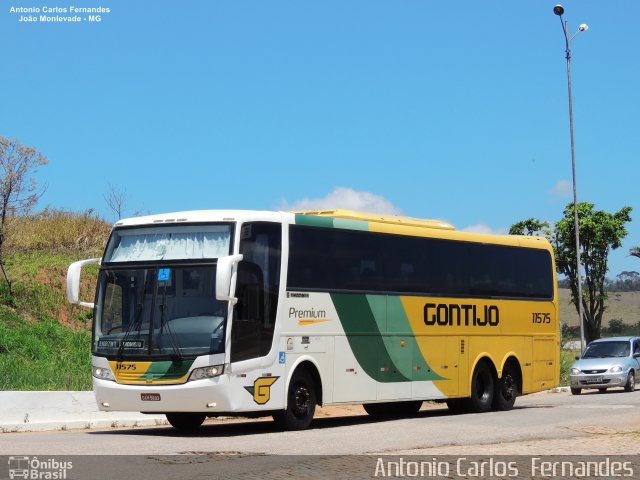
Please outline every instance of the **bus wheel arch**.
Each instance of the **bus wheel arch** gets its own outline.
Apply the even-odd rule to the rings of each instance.
[[[301,369],[306,371],[312,378],[315,390],[317,404],[321,406],[323,405],[323,396],[322,379],[318,365],[311,358],[303,358],[292,368],[287,380],[289,385],[294,375]]]
[[[302,362],[293,369],[286,390],[286,407],[282,410],[275,412],[273,415],[274,420],[278,426],[284,430],[304,430],[311,424],[315,411],[316,406],[321,398],[321,383],[318,370],[311,361]]]
[[[522,372],[520,364],[515,356],[510,356],[503,365],[501,377],[496,379],[492,404],[492,409],[500,411],[504,411],[512,409],[517,396],[522,393]]]

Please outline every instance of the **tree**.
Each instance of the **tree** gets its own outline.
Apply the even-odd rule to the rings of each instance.
[[[6,241],[9,228],[8,220],[11,216],[27,214],[37,202],[43,193],[44,189],[37,190],[36,183],[34,176],[39,167],[47,163],[47,159],[34,148],[22,145],[18,139],[10,139],[0,136],[0,268],[8,287],[9,294],[12,295],[12,283],[5,268],[5,259]]]
[[[632,257],[633,256],[640,258],[640,247],[636,246],[638,247],[635,247],[631,248],[629,253]]]
[[[626,206],[614,213],[594,210],[594,203],[580,202],[578,206],[581,263],[585,273],[583,281],[582,303],[584,316],[581,320],[584,328],[585,338],[587,342],[600,338],[602,317],[606,307],[605,276],[608,268],[607,264],[609,252],[621,246],[621,241],[627,234],[625,224],[631,220],[630,213],[633,208]],[[568,278],[571,291],[571,299],[579,313],[578,282],[576,259],[574,213],[573,202],[565,208],[562,218],[555,224],[554,231],[547,235],[554,248],[557,271]],[[516,234],[523,231],[522,224],[532,221],[545,224],[534,219],[530,219],[513,225],[512,229]]]
[[[551,233],[549,229],[550,226],[548,222],[544,222],[533,218],[529,218],[529,219],[519,222],[511,226],[509,233],[510,235],[547,236]]]
[[[105,201],[107,205],[117,218],[117,221],[121,219],[124,212],[124,208],[126,203],[126,189],[119,189],[107,181],[109,188],[108,192],[104,196]]]

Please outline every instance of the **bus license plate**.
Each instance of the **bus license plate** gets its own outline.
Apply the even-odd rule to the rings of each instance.
[[[161,401],[161,397],[159,393],[141,393],[141,400],[144,401]]]

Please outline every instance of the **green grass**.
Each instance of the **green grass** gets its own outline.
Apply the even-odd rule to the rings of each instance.
[[[15,312],[6,307],[0,307],[0,390],[86,390],[91,388],[91,359],[90,350],[91,336],[88,331],[70,329],[51,319],[47,319],[34,323],[26,321],[18,316]]]
[[[10,295],[4,279],[0,277],[0,390],[86,390],[91,388],[91,357],[90,310],[69,304],[66,299],[65,282],[67,268],[72,261],[99,256],[110,229],[109,225],[89,212],[79,214],[53,210],[48,210],[35,215],[11,219],[5,254],[5,265],[13,285],[13,295]],[[93,301],[98,267],[84,268],[80,295],[84,300]]]
[[[560,354],[560,386],[567,386],[570,384],[569,371],[572,365],[575,361],[575,357],[580,354],[580,350],[573,350],[561,349]]]

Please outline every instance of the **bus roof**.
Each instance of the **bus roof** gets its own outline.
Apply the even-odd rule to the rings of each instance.
[[[371,213],[345,209],[333,209],[331,210],[308,210],[294,211],[295,214],[321,216],[354,220],[360,220],[364,221],[418,227],[448,230],[455,230],[454,226],[444,221],[433,219],[421,219],[413,217],[389,214]]]

